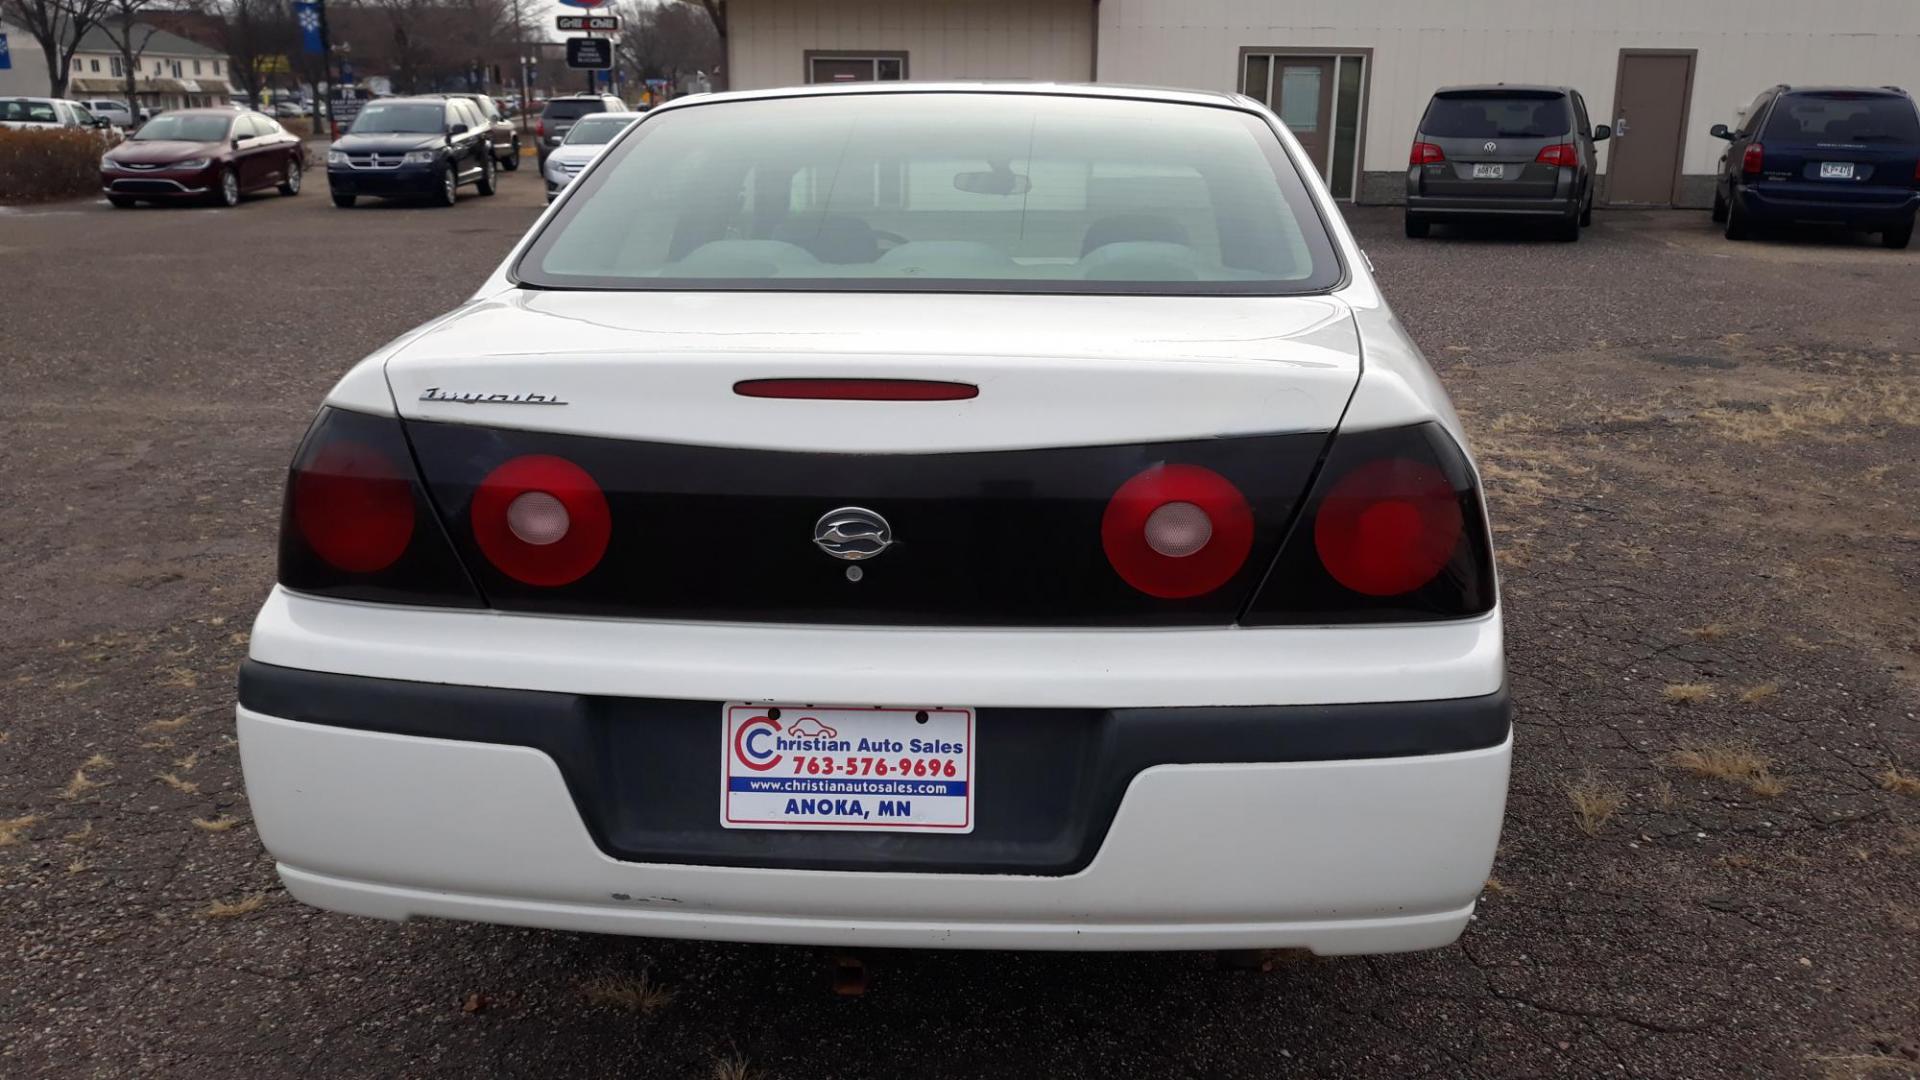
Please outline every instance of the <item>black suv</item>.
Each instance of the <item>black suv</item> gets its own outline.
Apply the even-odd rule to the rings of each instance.
[[[544,177],[547,156],[561,144],[574,122],[583,116],[600,112],[629,112],[627,105],[618,97],[605,94],[578,94],[552,98],[546,102],[536,126],[538,163]]]
[[[507,171],[516,171],[520,166],[521,144],[519,131],[503,114],[497,102],[487,94],[462,92],[430,95],[466,101],[473,105],[486,123],[488,138],[493,148],[497,165]]]
[[[1880,234],[1885,247],[1908,248],[1920,202],[1920,115],[1911,96],[1899,88],[1799,87],[1779,85],[1762,92],[1747,110],[1737,130],[1717,123],[1709,131],[1730,144],[1719,164],[1713,216],[1731,240],[1747,239],[1754,225],[1775,222],[1827,223]]]
[[[1607,125],[1591,126],[1583,97],[1572,88],[1500,84],[1441,88],[1434,94],[1415,134],[1407,176],[1406,235],[1424,238],[1433,222],[1480,218],[1531,218],[1551,222],[1559,239],[1578,240],[1580,228],[1590,224],[1594,197],[1595,144],[1611,137]]]
[[[359,196],[427,196],[440,205],[454,205],[459,185],[472,183],[480,195],[494,195],[496,163],[483,118],[471,103],[455,97],[383,98],[363,106],[348,133],[329,147],[328,178],[334,205],[351,208]]]

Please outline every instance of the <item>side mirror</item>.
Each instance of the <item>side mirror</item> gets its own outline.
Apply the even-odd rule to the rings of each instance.
[[[1592,136],[1592,141],[1597,143],[1608,140],[1611,136],[1612,132],[1611,128],[1607,125],[1594,125]]]
[[[240,148],[243,138],[239,136],[236,136],[232,139],[231,144],[232,148],[236,150]]]
[[[1711,126],[1708,133],[1713,137],[1730,141],[1735,137],[1725,124],[1718,123]]]
[[[107,128],[111,125],[111,121],[106,117],[100,116],[93,119],[92,126],[96,128]]]
[[[455,123],[449,127],[448,134],[454,136],[464,134],[469,130],[467,125],[463,123]]]

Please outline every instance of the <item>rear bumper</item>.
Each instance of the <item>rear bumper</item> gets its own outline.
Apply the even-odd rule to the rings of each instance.
[[[651,936],[842,945],[1060,949],[1305,948],[1328,954],[1435,948],[1454,939],[1469,917],[1498,842],[1511,750],[1496,613],[1474,622],[1408,627],[1035,632],[674,624],[419,610],[318,600],[276,590],[256,623],[237,717],[248,792],[260,834],[294,896],[323,907],[388,918],[431,916]],[[720,706],[723,700],[961,703],[979,706],[979,823],[969,836],[719,829]]]
[[[623,862],[596,848],[552,759],[533,749],[347,730],[268,717],[243,709],[237,714],[242,756],[257,826],[293,896],[327,909],[391,919],[431,916],[581,931],[717,940],[881,947],[1069,949],[1305,948],[1328,955],[1437,948],[1455,940],[1469,918],[1494,853],[1503,806],[1512,743],[1456,754],[1354,762],[1174,765],[1151,768],[1134,779],[1099,854],[1084,870],[1068,876],[819,871]]]
[[[1828,199],[1818,187],[1773,185],[1761,186],[1742,185],[1734,190],[1741,211],[1753,220],[1840,224],[1869,230],[1881,227],[1897,227],[1912,220],[1920,206],[1920,192],[1888,191],[1886,198],[1876,199],[1857,196],[1844,200]]]
[[[1540,199],[1492,197],[1433,196],[1409,194],[1406,206],[1408,213],[1441,217],[1534,217],[1569,218],[1578,214],[1580,200],[1573,197]]]

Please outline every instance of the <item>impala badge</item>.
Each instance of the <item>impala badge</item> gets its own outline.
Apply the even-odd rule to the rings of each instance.
[[[814,529],[814,542],[822,551],[835,558],[847,561],[861,561],[879,555],[892,545],[891,528],[885,518],[873,511],[858,507],[844,507],[830,511],[818,520]]]

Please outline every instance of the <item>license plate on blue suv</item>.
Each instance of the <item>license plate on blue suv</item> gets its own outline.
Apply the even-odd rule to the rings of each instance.
[[[973,830],[974,716],[972,709],[824,707],[730,703],[723,707],[722,824],[724,828],[799,830],[862,829],[880,831],[967,833]]]

